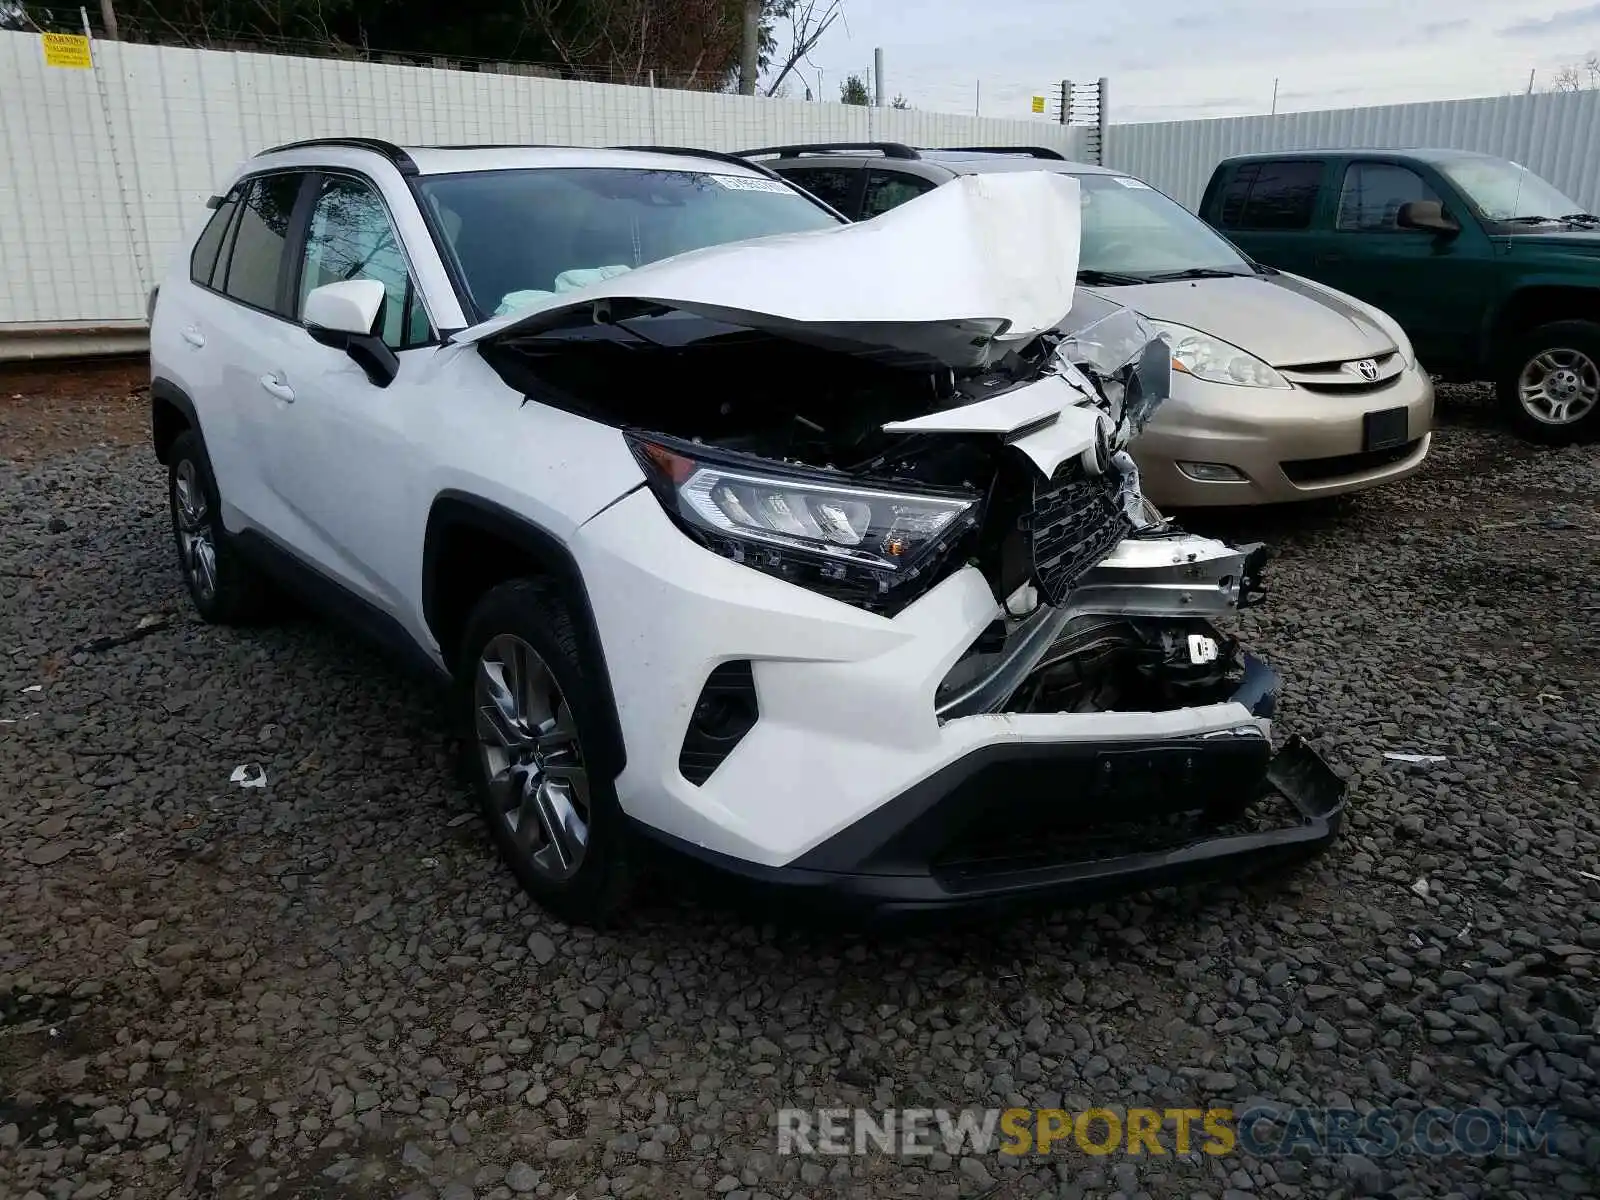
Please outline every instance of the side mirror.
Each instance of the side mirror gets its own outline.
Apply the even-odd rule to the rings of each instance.
[[[1453,235],[1460,232],[1460,224],[1445,212],[1441,203],[1437,201],[1410,201],[1401,206],[1396,216],[1396,224],[1399,228],[1430,232],[1442,235]]]
[[[337,282],[318,287],[307,295],[303,313],[303,324],[312,339],[325,346],[345,352],[360,367],[375,386],[387,387],[398,374],[399,362],[395,353],[376,332],[381,326],[387,296],[385,286],[379,281],[362,279]]]

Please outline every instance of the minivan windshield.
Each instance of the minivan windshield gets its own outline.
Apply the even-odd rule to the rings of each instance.
[[[480,318],[509,313],[547,297],[612,277],[651,262],[696,249],[771,235],[836,227],[840,219],[788,184],[763,177],[693,171],[624,168],[533,168],[430,175],[417,182],[423,203]]]
[[[1140,283],[1168,279],[1253,274],[1253,267],[1230,243],[1178,203],[1135,178],[1113,175],[1076,175],[1081,190],[1082,222],[1079,270],[1087,284]]]
[[[1489,221],[1539,224],[1538,217],[1550,224],[1581,212],[1581,206],[1552,185],[1523,166],[1507,160],[1485,157],[1445,161],[1438,164],[1438,170],[1457,187],[1482,218]]]

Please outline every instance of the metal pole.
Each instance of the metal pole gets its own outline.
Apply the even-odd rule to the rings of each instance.
[[[1108,77],[1100,77],[1098,81],[1097,154],[1096,165],[1105,165],[1108,124]]]
[[[1529,82],[1528,80],[1527,94],[1531,95],[1533,93],[1535,80],[1536,68],[1530,69]]]
[[[1069,124],[1070,95],[1071,87],[1070,81],[1062,80],[1060,86],[1060,122],[1063,126]]]
[[[875,99],[875,105],[882,108],[885,103],[885,94],[884,77],[885,73],[883,48],[874,49]]]
[[[981,80],[975,82],[975,117],[981,117]]]
[[[1275,77],[1274,82],[1271,110],[1271,114],[1275,116],[1279,87],[1279,79]]]

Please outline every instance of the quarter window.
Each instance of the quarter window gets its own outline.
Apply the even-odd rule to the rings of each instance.
[[[303,314],[306,297],[316,288],[330,283],[361,279],[376,280],[384,285],[386,296],[377,331],[387,345],[398,350],[425,344],[431,339],[427,315],[409,275],[406,259],[382,201],[368,184],[352,179],[332,176],[322,182],[310,216],[296,314]]]
[[[197,241],[191,254],[191,280],[195,283],[208,288],[216,286],[215,281],[218,275],[219,254],[231,221],[238,208],[242,193],[241,189],[235,188],[212,215]],[[226,259],[222,256],[221,260],[225,268]]]
[[[1323,171],[1323,162],[1316,160],[1283,160],[1249,164],[1242,167],[1224,194],[1220,217],[1223,227],[1244,230],[1299,230],[1309,228]]]
[[[251,182],[236,224],[223,287],[225,294],[245,304],[268,311],[277,311],[280,283],[290,222],[303,177],[299,174],[277,174],[258,178]]]
[[[1397,217],[1401,206],[1412,201],[1436,201],[1440,198],[1417,173],[1403,166],[1379,163],[1354,163],[1347,168],[1341,190],[1337,224],[1339,231],[1389,232],[1398,230]]]

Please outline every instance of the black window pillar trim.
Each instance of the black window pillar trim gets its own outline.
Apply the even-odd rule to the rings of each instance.
[[[615,757],[619,775],[627,762],[617,705],[593,609],[579,566],[567,546],[551,532],[497,503],[461,491],[446,489],[435,497],[429,517],[424,547],[422,592],[423,615],[449,665],[460,648],[445,645],[438,628],[440,592],[447,582],[439,576],[439,558],[450,529],[462,526],[504,539],[526,552],[559,587],[572,620],[586,666],[595,672],[593,683],[601,705],[599,734]]]

